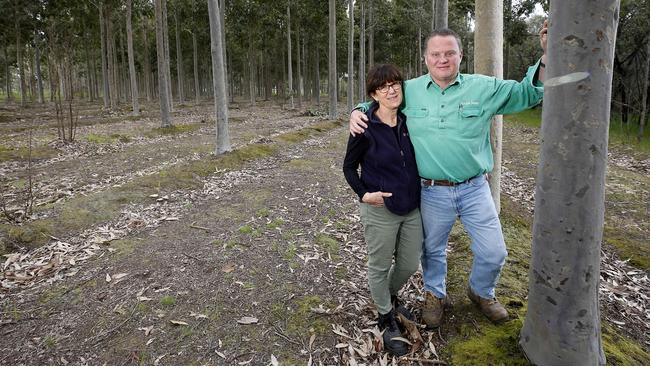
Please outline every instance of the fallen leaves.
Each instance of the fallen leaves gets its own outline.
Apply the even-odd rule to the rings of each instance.
[[[243,325],[247,325],[256,324],[258,323],[258,319],[254,317],[245,316],[237,320],[237,323]]]

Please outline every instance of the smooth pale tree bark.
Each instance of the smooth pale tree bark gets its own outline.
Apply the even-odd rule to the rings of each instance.
[[[178,15],[179,10],[177,8],[174,12],[175,29],[176,47],[176,55],[177,77],[178,97],[181,104],[184,100],[184,79],[182,51],[181,43],[180,39],[181,35],[179,22]]]
[[[127,0],[126,24],[127,32],[128,61],[129,65],[129,73],[131,93],[132,105],[134,115],[139,115],[139,109],[138,92],[134,58],[133,41],[132,18],[132,0]]]
[[[223,49],[224,45],[222,35],[223,31],[218,0],[208,0],[209,21],[210,25],[211,47],[213,78],[217,132],[216,145],[215,154],[221,154],[231,150],[228,123],[228,110],[224,63],[224,53]]]
[[[368,56],[367,54],[368,62],[368,66],[370,70],[374,65],[374,33],[375,25],[373,19],[374,10],[373,1],[375,0],[370,0],[368,8],[368,21],[369,25],[368,34]],[[365,99],[365,94],[364,97]]]
[[[172,84],[170,64],[171,64],[170,52],[169,43],[169,35],[167,4],[167,0],[162,0],[163,33],[164,41],[164,50],[165,54],[164,63],[164,69],[166,73],[166,79],[167,83],[166,85],[168,96],[169,111],[173,111],[173,99]]]
[[[192,32],[193,52],[193,68],[194,80],[195,102],[199,104],[200,96],[199,76],[198,63],[198,44],[197,40],[196,31]]]
[[[476,16],[474,38],[475,43],[474,56],[476,61],[475,68],[476,73],[493,76],[499,79],[503,79],[503,0],[475,0],[475,12]],[[489,180],[492,196],[497,212],[500,212],[500,186],[502,155],[502,115],[497,115],[492,120],[490,135],[494,164],[493,170],[489,173]]]
[[[646,59],[643,76],[642,98],[641,107],[641,112],[640,123],[637,137],[637,141],[641,142],[643,138],[647,115],[647,107],[648,85],[650,73],[650,37],[646,41]]]
[[[21,37],[20,24],[19,17],[16,9],[15,18],[16,43],[17,63],[20,84],[21,98],[21,106],[25,105],[27,100],[26,89],[25,75],[23,59],[23,47]],[[18,1],[16,4],[17,10],[18,8]]]
[[[5,88],[7,96],[6,102],[10,102],[13,98],[12,93],[12,79],[10,70],[9,66],[8,55],[8,46],[5,46],[3,50],[4,54],[5,72]]]
[[[43,87],[42,76],[40,58],[41,58],[38,33],[35,30],[34,35],[35,61],[36,76],[37,80],[38,96],[38,102],[43,105],[44,102],[44,89]],[[90,70],[87,70],[88,74],[88,79],[90,83]],[[86,52],[87,54],[87,47]],[[89,92],[90,94],[90,87]],[[92,101],[92,95],[91,98]]]
[[[315,67],[315,76],[314,74],[315,80],[315,84],[314,88],[315,98],[316,105],[319,106],[320,104],[320,91],[321,87],[320,82],[320,53],[318,45],[316,45],[314,50],[315,56],[314,69]]]
[[[292,44],[291,39],[290,4],[290,0],[287,4],[287,56],[288,54],[287,60],[288,68],[287,66],[288,74],[288,90],[290,102],[290,108],[294,109],[293,84],[292,58]]]
[[[169,97],[167,85],[167,73],[165,69],[165,57],[164,26],[163,4],[164,0],[155,0],[156,35],[157,67],[159,96],[161,116],[161,127],[165,128],[172,125],[170,117],[169,104]]]
[[[296,92],[298,99],[298,108],[302,108],[302,86],[301,63],[301,53],[300,30],[296,31],[297,37],[297,43],[296,41],[297,47],[297,58],[296,62],[297,70],[297,79]]]
[[[416,60],[417,66],[417,76],[418,76],[422,75],[423,71],[422,70],[423,59],[422,52],[422,27],[418,25],[418,29],[417,48],[417,62]]]
[[[111,12],[106,8],[106,31],[107,65],[109,85],[110,99],[110,107],[115,108],[117,104],[118,100],[118,90],[116,76],[116,58],[114,50],[114,39],[113,35],[112,28]]]
[[[602,347],[600,317],[598,299],[601,245],[603,237],[605,180],[607,158],[613,61],[620,2],[608,0],[577,0],[569,2],[551,2],[546,71],[544,105],[542,117],[540,162],[538,166],[533,231],[532,256],[529,277],[528,311],[520,336],[520,344],[531,363],[541,366],[605,365],[605,358]]]
[[[358,100],[365,100],[366,91],[366,71],[365,67],[366,63],[365,55],[366,57],[365,51],[366,43],[365,45],[366,29],[366,15],[365,2],[364,0],[360,0],[360,8],[361,12],[360,19],[359,49],[359,77],[358,75],[359,83],[359,93]]]
[[[147,35],[148,31],[147,20],[143,20],[143,34],[144,54],[142,58],[143,69],[144,77],[144,86],[146,93],[146,99],[149,103],[152,98],[151,72],[150,59],[150,55],[148,39]]]
[[[437,29],[448,28],[448,0],[435,0],[435,28]]]
[[[336,0],[329,0],[329,50],[328,59],[329,63],[328,68],[328,73],[329,103],[329,119],[337,119],[337,82],[336,59],[336,15],[335,8]]]
[[[102,74],[103,96],[104,108],[108,109],[110,106],[110,90],[108,69],[107,48],[106,30],[105,11],[105,6],[103,0],[98,5],[99,11],[100,33]]]
[[[433,32],[434,31],[436,27],[435,24],[436,6],[436,0],[431,0],[431,10],[432,14],[431,21],[431,32]]]
[[[225,35],[226,31],[222,31],[221,34],[221,41],[223,53],[223,57],[224,63],[223,65],[224,69],[224,74],[227,76],[225,80],[226,86],[226,92],[234,102],[234,96],[232,96],[229,87],[231,83],[232,75],[229,71],[228,62],[229,58],[228,57],[227,46]],[[219,0],[219,9],[220,23],[223,30],[225,30],[225,0]]]
[[[348,0],[348,23],[349,27],[348,32],[348,58],[347,71],[348,75],[347,82],[348,80],[347,89],[347,109],[351,111],[354,106],[354,57],[353,53],[354,47],[354,7],[353,0]]]

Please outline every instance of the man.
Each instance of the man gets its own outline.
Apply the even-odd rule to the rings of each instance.
[[[542,100],[545,61],[547,26],[546,22],[540,32],[540,42],[545,54],[536,64],[530,67],[523,81],[501,80],[481,75],[459,74],[459,67],[463,56],[461,39],[453,30],[442,29],[432,32],[426,40],[425,62],[429,74],[405,82],[403,112],[407,117],[407,123],[415,150],[419,174],[422,180],[421,209],[424,231],[424,245],[422,259],[425,299],[422,317],[428,327],[433,328],[440,326],[447,301],[446,286],[446,250],[448,236],[455,221],[458,216],[471,238],[471,248],[474,258],[469,279],[468,296],[492,322],[499,323],[508,320],[508,312],[495,298],[495,287],[507,253],[499,219],[491,196],[486,174],[493,169],[493,158],[490,143],[490,126],[493,115],[519,112],[537,105]],[[362,112],[368,104],[360,104],[350,117],[350,131],[353,135],[364,131],[366,118]]]

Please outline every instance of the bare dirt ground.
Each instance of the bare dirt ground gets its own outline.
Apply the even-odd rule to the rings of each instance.
[[[358,215],[358,203],[341,175],[341,163],[347,137],[346,127],[328,123],[320,108],[287,111],[267,102],[248,109],[231,108],[231,132],[234,148],[252,155],[226,166],[213,156],[214,126],[212,103],[177,108],[173,120],[178,129],[172,133],[159,132],[154,105],[141,118],[99,113],[94,105],[79,106],[80,122],[76,143],[64,146],[56,142],[55,124],[47,110],[6,108],[2,112],[0,145],[16,157],[0,160],[0,182],[8,207],[19,204],[29,175],[29,163],[16,152],[27,144],[30,128],[35,146],[42,155],[31,167],[36,195],[36,212],[17,223],[4,222],[0,235],[6,253],[0,276],[0,365],[245,365],[430,364],[434,360],[449,364],[503,364],[499,361],[459,360],[457,342],[490,334],[496,328],[487,323],[463,296],[463,275],[450,274],[450,289],[456,304],[440,331],[421,330],[422,341],[417,352],[400,360],[392,360],[381,351],[365,276],[365,250]],[[604,246],[601,294],[604,322],[646,349],[650,348],[647,272],[624,261],[613,247]],[[538,132],[517,126],[506,126],[504,189],[509,211],[503,222],[507,238],[525,237],[530,228],[518,222],[531,219]],[[625,199],[608,201],[608,224],[647,239],[649,179],[644,160],[615,150],[608,178],[609,198],[623,191]],[[153,180],[159,185],[136,191],[140,198],[121,199],[115,214],[95,221],[71,215],[69,220],[84,221],[63,235],[51,235],[41,247],[14,241],[10,228],[29,226],[108,196],[120,188]],[[515,317],[511,324],[520,324],[525,293],[528,248],[512,249],[499,294]],[[466,270],[466,238],[461,229],[453,230],[450,261],[456,261],[459,272]],[[421,300],[421,278],[416,274],[401,296],[416,310]],[[508,339],[504,357],[506,364],[524,364],[516,354],[516,339]],[[190,169],[191,184],[171,184],[187,178],[175,175],[175,168]],[[189,168],[206,161],[217,164],[207,173]],[[648,354],[628,364],[643,364]],[[629,196],[642,204],[630,207]]]

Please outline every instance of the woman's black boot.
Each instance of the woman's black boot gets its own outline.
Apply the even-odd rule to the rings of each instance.
[[[406,343],[402,341],[392,339],[398,337],[402,337],[402,335],[396,321],[393,308],[388,314],[379,314],[378,325],[379,325],[379,329],[384,331],[383,336],[384,347],[386,351],[395,356],[402,356],[408,353],[408,347]]]

